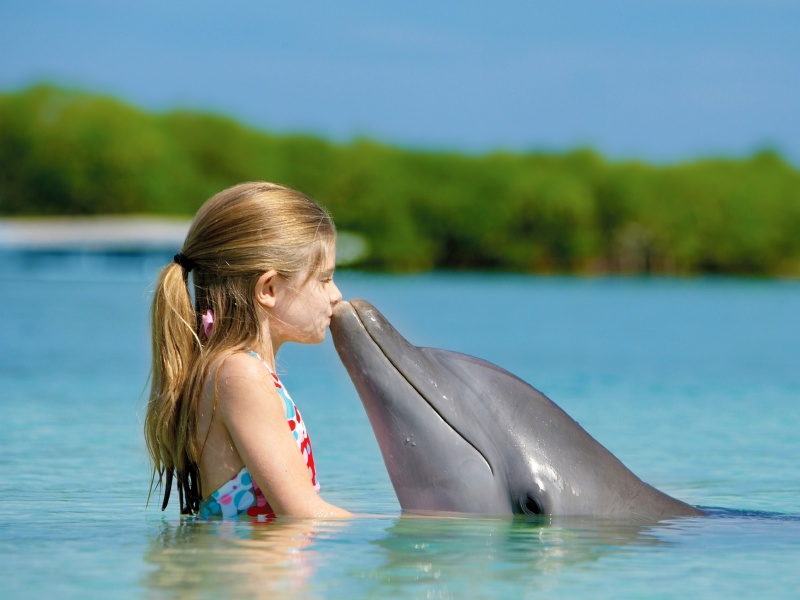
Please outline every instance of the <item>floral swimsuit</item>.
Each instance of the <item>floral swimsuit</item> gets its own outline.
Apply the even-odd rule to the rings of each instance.
[[[255,517],[261,520],[275,519],[275,514],[246,467],[244,467],[226,483],[201,502],[198,516],[202,519],[224,518],[229,519],[244,516]],[[248,353],[262,362],[269,370],[276,388],[284,403],[286,412],[286,419],[306,463],[314,489],[319,492],[320,487],[317,478],[310,439],[300,413],[278,377],[269,366],[257,353],[248,349]]]

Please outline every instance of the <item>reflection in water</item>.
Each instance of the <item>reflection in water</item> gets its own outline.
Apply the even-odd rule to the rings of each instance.
[[[628,551],[634,547],[655,546],[670,543],[657,537],[658,524],[605,519],[559,518],[516,518],[512,520],[479,520],[403,517],[387,529],[388,536],[373,541],[382,549],[383,562],[372,575],[375,586],[370,595],[384,597],[416,595],[427,597],[490,597],[509,582],[524,583],[527,589],[546,589],[549,579],[546,574],[559,571],[565,567],[578,568],[595,562],[604,557]]]
[[[345,521],[280,520],[266,524],[244,521],[206,523],[191,521],[154,523],[144,559],[149,568],[140,583],[148,597],[189,598],[251,597],[262,598],[475,598],[555,596],[580,597],[596,595],[597,584],[633,586],[633,598],[649,595],[649,578],[667,562],[675,575],[684,577],[687,592],[693,584],[690,575],[698,570],[721,569],[719,558],[745,538],[756,547],[765,539],[784,548],[783,562],[795,560],[799,522],[795,515],[754,514],[710,508],[710,516],[660,522],[570,517],[483,519],[372,515]],[[644,579],[630,581],[633,573],[644,574]]]
[[[282,520],[270,523],[261,523],[246,521],[202,522],[186,519],[176,523],[163,522],[157,535],[153,535],[144,560],[154,567],[147,574],[142,586],[161,595],[180,598],[213,595],[217,597],[250,597],[313,598],[309,584],[314,568],[314,540],[320,528],[329,529],[345,526],[344,522],[324,522],[301,520]]]

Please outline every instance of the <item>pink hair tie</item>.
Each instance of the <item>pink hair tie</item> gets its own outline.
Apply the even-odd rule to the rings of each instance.
[[[214,321],[214,315],[212,310],[208,309],[202,316],[202,323],[203,329],[207,338],[210,337]]]

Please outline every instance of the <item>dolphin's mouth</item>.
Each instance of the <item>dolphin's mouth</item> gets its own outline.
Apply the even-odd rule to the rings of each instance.
[[[441,366],[431,361],[424,354],[421,349],[412,345],[368,302],[359,299],[355,299],[349,302],[343,301],[335,308],[334,321],[339,313],[349,308],[366,335],[392,367],[451,431],[479,455],[493,477],[496,471],[487,457],[442,410],[437,407],[423,388],[423,382],[437,389],[438,385],[435,381],[422,382],[422,376],[410,372],[415,367],[420,368],[419,363],[410,363],[399,359],[401,349],[411,351],[431,370],[441,371]]]

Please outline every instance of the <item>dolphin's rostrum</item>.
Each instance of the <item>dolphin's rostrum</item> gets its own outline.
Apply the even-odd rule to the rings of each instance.
[[[417,348],[404,339],[375,307],[362,299],[338,304],[331,325],[335,346],[356,388],[370,420],[401,507],[404,511],[462,513],[484,515],[527,514],[635,517],[653,519],[704,514],[700,510],[663,493],[639,479],[560,408],[533,387],[498,366],[468,355],[432,348]]]

